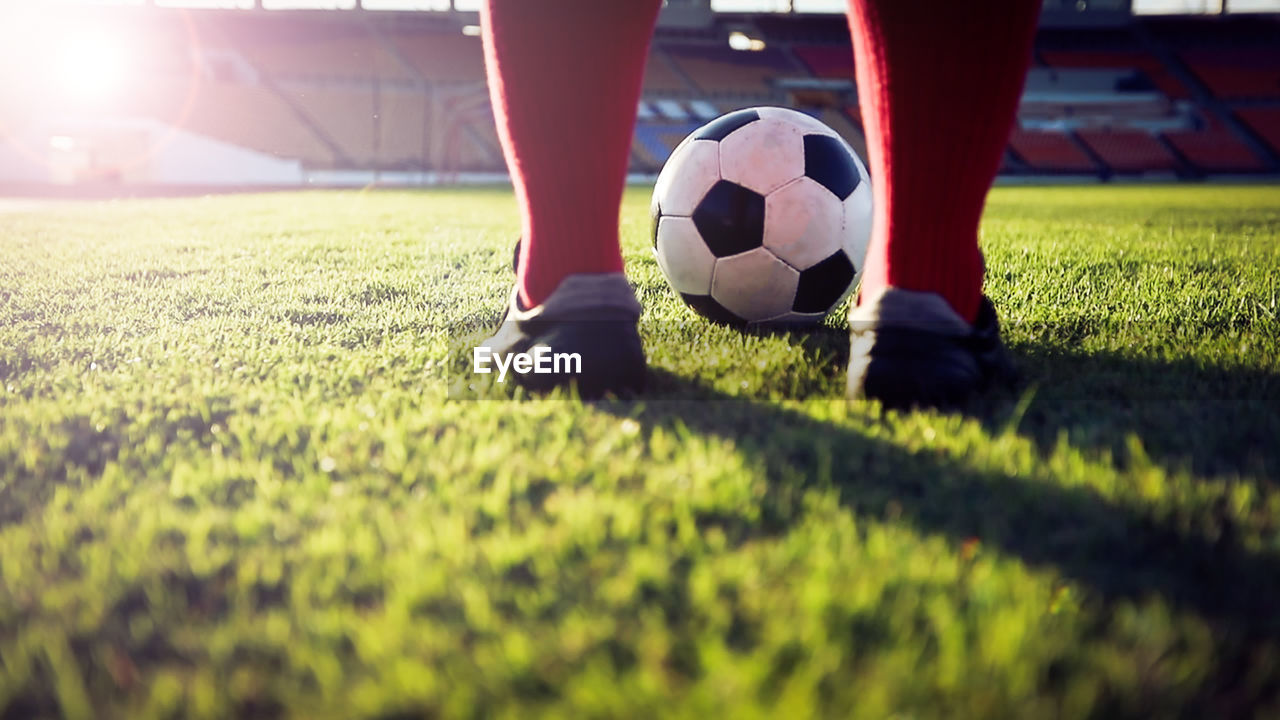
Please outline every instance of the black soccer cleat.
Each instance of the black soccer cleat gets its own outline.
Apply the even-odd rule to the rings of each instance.
[[[889,408],[932,407],[950,410],[961,407],[994,383],[1011,383],[1016,377],[1016,370],[1000,336],[996,310],[984,295],[976,322],[969,326],[939,294],[890,288],[850,310],[851,349],[847,380],[847,395],[857,398],[874,398]]]
[[[494,358],[525,354],[534,358],[535,366],[524,372],[511,371],[507,378],[532,391],[545,392],[562,387],[575,387],[581,399],[592,399],[607,395],[626,396],[643,390],[646,378],[646,362],[637,327],[642,308],[622,273],[583,274],[568,275],[542,304],[532,308],[522,307],[517,287],[513,291],[506,314],[497,332],[481,344]]]

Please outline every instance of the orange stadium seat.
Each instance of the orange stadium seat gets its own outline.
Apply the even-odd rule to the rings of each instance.
[[[180,14],[156,13],[139,53],[153,69],[143,87],[132,89],[109,113],[145,115],[244,147],[298,160],[314,168],[502,170],[501,148],[488,106],[481,41],[444,22],[411,20],[377,13],[208,13],[192,25]],[[1094,173],[1108,168],[1124,173],[1195,168],[1206,173],[1263,171],[1271,167],[1239,131],[1196,106],[1187,86],[1131,30],[1041,37],[1037,55],[1054,79],[1040,90],[1062,90],[1063,102],[1047,91],[1020,108],[1024,124],[1050,127],[1068,115],[1090,129],[1072,133],[1020,129],[1011,137],[1009,170]],[[776,81],[785,78],[853,78],[854,62],[842,22],[762,18],[765,50],[745,53],[697,34],[660,31],[645,68],[646,118],[633,146],[633,170],[656,170],[685,132],[708,119],[692,102],[718,112],[783,100]],[[1259,30],[1234,46],[1242,24],[1214,34],[1217,23],[1153,23],[1148,41],[1171,48],[1194,75],[1258,137],[1280,154],[1280,88],[1280,51],[1267,46]],[[825,99],[788,90],[789,102],[823,108],[813,112],[866,156],[857,107],[825,106],[852,100],[836,91]],[[1090,88],[1083,73],[1137,69],[1113,82],[1114,104],[1094,98],[1075,106],[1071,93]],[[0,105],[0,126],[14,127],[51,108]],[[1202,128],[1159,131],[1136,128],[1166,128],[1189,113],[1204,119]],[[196,95],[187,99],[184,89],[197,72],[203,73]]]
[[[472,165],[468,167],[469,171],[504,172],[506,168],[496,127],[490,111],[482,121],[468,123],[467,127],[472,140],[473,150],[466,156]]]
[[[1223,172],[1261,170],[1264,166],[1262,160],[1227,127],[1218,120],[1210,120],[1205,127],[1197,130],[1168,131],[1163,134],[1166,140],[1194,166],[1203,172]]]
[[[661,169],[663,162],[654,156],[644,144],[637,137],[632,141],[631,152],[632,161],[630,170],[641,172],[657,172]]]
[[[1118,172],[1138,172],[1176,169],[1177,161],[1169,151],[1151,134],[1141,130],[1119,129],[1092,129],[1077,131],[1079,138],[1112,169]]]
[[[655,46],[650,53],[646,64],[643,83],[643,91],[647,93],[680,92],[686,92],[691,89],[688,85],[670,66],[667,59],[659,56],[661,49]]]
[[[444,147],[444,157],[439,159],[438,168],[450,172],[498,172],[506,170],[500,154],[495,155],[484,136],[483,130],[477,125],[454,125],[443,139]]]
[[[478,38],[427,31],[394,31],[387,34],[388,39],[416,72],[428,81],[449,84],[479,83],[485,81],[484,63],[481,42]]]
[[[702,91],[708,93],[758,94],[770,91],[774,80],[779,77],[805,75],[804,71],[793,67],[781,52],[772,47],[758,52],[739,52],[726,47],[705,45],[674,45],[666,47],[669,54]]]
[[[324,21],[259,22],[254,25],[246,22],[223,32],[251,63],[274,77],[290,79],[298,78],[330,80],[408,80],[412,77],[402,65],[367,28],[359,24]]]
[[[1173,99],[1184,99],[1190,96],[1186,88],[1158,58],[1139,50],[1111,50],[1105,51],[1083,50],[1041,50],[1040,57],[1048,66],[1062,68],[1134,68],[1142,71],[1161,92]]]
[[[191,94],[183,83],[155,84],[147,93],[138,95],[131,105],[131,111],[209,137],[280,157],[298,159],[309,167],[332,167],[336,161],[333,153],[313,132],[302,123],[292,109],[275,92],[260,86],[206,80],[197,85]]]
[[[418,167],[424,163],[426,151],[426,95],[415,91],[384,90],[376,96],[376,121],[377,133],[374,158],[379,167]]]
[[[797,46],[792,49],[795,54],[814,76],[822,78],[851,79],[854,75],[854,64],[851,46],[837,46],[823,45],[821,46]]]
[[[1268,48],[1202,48],[1181,51],[1181,57],[1194,74],[1217,97],[1231,100],[1280,98],[1280,49]]]
[[[376,165],[377,155],[374,143],[376,107],[372,89],[320,86],[284,87],[281,92],[338,146],[348,159],[361,168]]]
[[[1245,124],[1277,153],[1280,154],[1280,107],[1239,108],[1234,112]]]
[[[1099,168],[1064,132],[1016,129],[1010,139],[1010,146],[1026,163],[1029,167],[1035,170],[1058,172],[1096,172]]]
[[[424,96],[425,110],[425,123],[420,130],[423,135],[424,151],[421,167],[449,172],[467,171],[502,172],[505,167],[487,91],[484,87],[467,88],[455,86],[453,91],[441,93],[433,98]]]

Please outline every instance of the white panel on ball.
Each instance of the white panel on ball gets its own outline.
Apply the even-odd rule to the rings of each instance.
[[[855,265],[855,269],[860,276],[863,269],[872,227],[873,207],[873,195],[871,181],[864,179],[851,195],[843,202],[845,230],[843,234],[845,252]]]
[[[760,107],[756,109],[762,119],[773,119],[793,122],[799,125],[809,134],[837,135],[829,126],[806,113],[788,108],[778,107]]]
[[[713,278],[711,296],[723,306],[748,322],[762,321],[789,312],[794,300],[800,273],[762,247],[750,251],[718,260]]]
[[[656,201],[661,201],[661,215],[690,216],[707,191],[720,180],[719,142],[707,140],[696,140],[685,145],[672,155],[664,166],[657,179],[653,196]]]
[[[710,294],[715,259],[690,218],[665,216],[658,221],[655,254],[662,270],[669,283],[677,292],[704,295]]]
[[[786,185],[767,196],[764,229],[764,245],[780,258],[798,270],[804,270],[830,256],[843,246],[846,223],[840,200],[820,184],[806,176]]]
[[[764,195],[804,175],[804,128],[794,123],[776,118],[768,119],[763,118],[737,129],[720,142],[720,168],[722,177]]]

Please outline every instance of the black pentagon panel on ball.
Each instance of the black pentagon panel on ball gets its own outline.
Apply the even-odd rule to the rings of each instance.
[[[801,272],[793,307],[794,312],[806,313],[826,312],[838,301],[848,288],[855,276],[855,268],[844,251],[840,250],[824,260]]]
[[[854,160],[842,142],[837,138],[826,135],[805,135],[804,140],[805,164],[805,175],[827,188],[842,201],[848,198],[860,183],[860,176]]]
[[[698,295],[681,293],[682,297],[687,304],[697,312],[711,321],[718,324],[733,326],[744,326],[746,321],[724,307],[710,295]]]
[[[712,121],[696,131],[692,139],[697,140],[709,140],[720,141],[736,130],[750,123],[760,119],[758,112],[751,109],[745,109],[726,114]]]
[[[763,246],[765,210],[765,198],[756,192],[732,182],[720,180],[710,189],[695,209],[692,218],[700,235],[715,257],[728,257]]]

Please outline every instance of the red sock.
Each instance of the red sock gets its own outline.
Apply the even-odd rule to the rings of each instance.
[[[568,274],[617,272],[623,269],[618,240],[618,218],[647,51],[661,0],[487,0],[481,14],[488,80],[499,134],[522,214],[522,239],[518,278],[522,301],[531,306],[542,303]]]
[[[864,297],[889,286],[940,293],[966,320],[974,321],[980,303],[983,269],[976,238],[986,194],[999,167],[1021,96],[1041,1],[1035,0],[981,0],[973,3],[950,0],[849,0],[849,21],[854,43],[857,82],[875,197],[874,227],[862,281]]]

